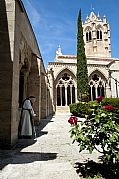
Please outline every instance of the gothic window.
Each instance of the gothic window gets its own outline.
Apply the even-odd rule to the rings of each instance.
[[[87,31],[89,32],[86,32],[86,40],[87,42],[92,40],[92,36],[91,31]]]
[[[66,106],[75,102],[75,94],[76,90],[75,92],[74,80],[68,73],[64,73],[58,80],[57,87],[56,85],[57,100],[57,106]]]
[[[98,40],[102,40],[102,31],[101,30],[97,30],[97,38]]]
[[[100,40],[102,40],[102,31],[100,31]]]
[[[90,95],[90,100],[94,100],[99,96],[103,96],[104,98],[104,94],[105,88],[104,89],[105,86],[105,82],[104,82],[102,78],[101,80],[101,77],[96,74],[92,75],[92,77],[89,83]]]
[[[93,81],[98,81],[99,79],[100,78],[96,75],[98,74],[94,74],[92,77]]]
[[[90,31],[89,34],[89,41],[92,40],[91,33]]]
[[[88,32],[86,32],[86,41],[88,41]]]
[[[65,73],[62,77],[62,79],[66,81],[69,80],[69,77],[67,73]]]

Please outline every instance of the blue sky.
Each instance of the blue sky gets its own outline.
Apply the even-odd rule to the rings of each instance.
[[[61,46],[63,55],[64,54],[76,54],[77,39],[76,35],[77,31],[77,18],[78,12],[81,7],[82,11],[82,20],[84,21],[87,15],[89,15],[91,11],[91,7],[95,8],[94,9],[95,14],[99,13],[102,18],[105,14],[106,16],[111,28],[111,43],[112,57],[119,57],[119,0],[22,0],[26,9],[29,18],[33,28],[41,53],[42,56],[46,67],[48,62],[54,61],[55,55],[55,53],[59,45]]]

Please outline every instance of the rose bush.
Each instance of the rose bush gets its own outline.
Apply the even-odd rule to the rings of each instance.
[[[89,115],[87,115],[85,121],[80,123],[81,124],[77,123],[76,125],[71,125],[72,127],[70,131],[71,135],[72,139],[73,137],[73,142],[78,142],[79,148],[79,152],[80,152],[85,149],[89,150],[90,154],[95,149],[99,151],[99,152],[103,154],[103,161],[107,163],[118,163],[119,161],[119,114],[118,116],[116,112],[118,109],[114,110],[116,109],[114,107],[110,105],[102,106],[101,102],[102,98],[100,97],[96,99],[100,104],[92,109],[92,113]]]

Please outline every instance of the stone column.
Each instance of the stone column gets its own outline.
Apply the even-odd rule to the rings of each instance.
[[[55,98],[56,102],[56,107],[57,105],[57,85],[56,88],[56,100]]]
[[[48,85],[46,85],[46,118],[48,115],[48,106],[49,102],[47,101],[49,101],[48,90]]]
[[[67,106],[67,86],[65,84],[65,106]]]
[[[95,91],[96,99],[98,97],[97,88],[98,87],[96,83],[95,87]]]
[[[77,103],[78,102],[77,95],[77,88],[75,88],[75,102]]]
[[[111,96],[111,90],[109,85],[107,83],[105,86],[105,97],[110,98]]]
[[[91,102],[93,99],[92,88],[93,86],[91,84],[90,88],[91,86]]]
[[[71,97],[70,95],[71,99],[71,105],[72,103],[72,86],[70,86],[70,91]]]
[[[62,86],[60,86],[60,97],[61,107],[62,105]]]

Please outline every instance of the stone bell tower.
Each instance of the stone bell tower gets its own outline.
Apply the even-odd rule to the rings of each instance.
[[[106,16],[103,17],[103,20],[101,19],[99,13],[98,13],[97,17],[93,11],[90,14],[90,16],[87,16],[85,21],[82,26],[83,26],[83,30],[84,38],[85,48],[86,56],[89,57],[111,57],[111,52],[110,35],[110,27],[108,22],[107,21]]]

